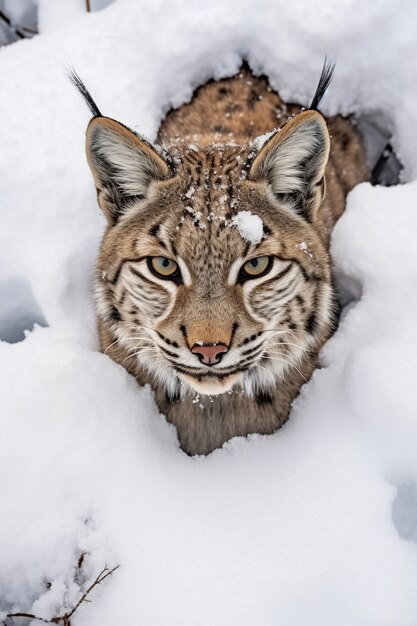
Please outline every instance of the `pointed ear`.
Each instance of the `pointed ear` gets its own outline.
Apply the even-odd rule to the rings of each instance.
[[[137,202],[144,201],[149,195],[152,182],[165,179],[172,175],[170,168],[166,162],[154,149],[151,145],[138,137],[135,133],[116,121],[105,117],[94,117],[87,128],[86,147],[87,159],[96,184],[98,202],[109,223],[114,225],[128,207]]]
[[[254,161],[249,172],[249,179],[267,182],[277,200],[282,204],[289,207],[309,221],[314,221],[316,211],[324,195],[324,174],[329,155],[330,145],[330,139],[325,120],[319,112],[308,110],[299,114],[273,135],[261,149]]]

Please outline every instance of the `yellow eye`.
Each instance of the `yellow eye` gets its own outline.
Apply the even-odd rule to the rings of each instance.
[[[171,278],[178,277],[179,273],[179,269],[178,264],[174,261],[166,257],[162,256],[155,257],[148,257],[148,266],[153,273],[157,276],[161,278]]]
[[[272,264],[271,261],[271,257],[265,256],[256,257],[246,262],[242,267],[240,272],[241,276],[245,279],[258,277],[268,272]]]

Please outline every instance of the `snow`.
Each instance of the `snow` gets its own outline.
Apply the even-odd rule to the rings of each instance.
[[[0,272],[0,300],[1,304],[0,313],[0,337],[1,339],[12,343],[23,340],[25,336],[25,331],[32,330],[35,324],[45,326],[46,322],[29,286],[25,280],[15,276],[11,277],[7,280],[2,280]]]
[[[250,211],[240,211],[232,218],[231,223],[236,226],[242,238],[254,244],[260,243],[264,235],[262,219],[257,215],[254,214]]]
[[[251,144],[253,147],[255,152],[251,153],[251,156],[254,156],[265,144],[279,129],[274,128],[270,131],[259,136],[254,139]]]
[[[355,0],[300,0],[296,3],[274,0],[199,3],[183,0],[168,3],[121,0],[87,16],[73,5],[67,24],[65,2],[42,1],[41,36],[0,49],[0,260],[2,292],[0,333],[14,330],[12,299],[22,309],[16,339],[21,338],[22,325],[40,322],[24,341],[0,344],[0,612],[25,611],[49,618],[72,606],[105,565],[121,567],[91,594],[91,603],[80,606],[72,620],[73,626],[187,625],[414,626],[417,619],[416,485],[417,481],[416,319],[417,145],[417,4],[407,0],[365,4]],[[385,189],[362,184],[350,194],[347,210],[335,229],[332,244],[338,287],[345,306],[338,331],[321,352],[322,365],[296,401],[288,424],[273,436],[235,439],[206,458],[189,458],[180,451],[173,428],[157,411],[149,388],[139,388],[126,371],[98,352],[91,292],[94,259],[104,225],[84,155],[83,141],[89,114],[66,78],[63,66],[73,64],[105,113],[153,138],[165,111],[189,99],[198,83],[235,73],[244,54],[254,69],[265,72],[285,99],[309,104],[325,53],[337,60],[336,78],[323,103],[325,113],[353,112],[377,116],[393,134],[394,148],[404,164],[403,185]],[[75,567],[82,552],[87,553],[81,574]]]
[[[313,258],[313,255],[308,246],[306,242],[301,242],[298,244],[296,244],[296,247],[303,251],[306,254],[310,257]]]
[[[1,0],[0,7],[15,25],[25,26],[29,25],[32,26],[33,14],[36,11],[35,0]]]
[[[185,194],[186,198],[190,199],[194,194],[195,193],[195,189],[194,186],[191,186],[187,191]]]

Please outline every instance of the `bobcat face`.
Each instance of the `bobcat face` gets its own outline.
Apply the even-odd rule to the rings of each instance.
[[[225,145],[199,149],[177,143],[170,148],[170,156],[160,153],[122,125],[108,118],[96,117],[91,121],[87,134],[87,155],[96,183],[99,203],[109,222],[102,244],[98,265],[96,294],[99,320],[123,355],[119,360],[131,371],[140,366],[171,395],[192,390],[206,394],[219,394],[229,390],[238,382],[250,393],[273,387],[328,335],[332,317],[332,288],[328,255],[314,226],[315,216],[324,194],[323,176],[329,149],[328,133],[324,120],[317,112],[308,111],[298,115],[261,148]],[[242,223],[249,213],[259,222],[257,236],[246,238]]]

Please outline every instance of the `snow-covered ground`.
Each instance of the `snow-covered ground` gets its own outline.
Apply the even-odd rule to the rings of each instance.
[[[417,618],[417,4],[411,0],[383,0],[368,3],[358,0],[214,0],[204,3],[194,0],[118,0],[103,10],[85,15],[83,1],[40,0],[39,25],[41,36],[0,48],[0,337],[13,340],[34,321],[42,323],[18,343],[0,342],[0,621],[9,612],[27,612],[49,619],[70,609],[104,566],[120,566],[73,615],[73,626],[216,626],[415,626]],[[273,436],[236,439],[206,458],[189,458],[179,450],[174,430],[156,410],[150,390],[139,388],[123,369],[98,352],[91,293],[92,268],[104,225],[82,148],[89,113],[64,74],[64,66],[75,65],[103,112],[154,138],[164,111],[189,99],[195,87],[210,78],[232,75],[245,57],[256,71],[265,72],[284,98],[309,103],[326,53],[337,62],[336,78],[323,103],[324,112],[370,114],[393,135],[394,148],[404,165],[402,185],[385,189],[362,184],[350,194],[347,211],[336,227],[332,246],[338,281],[345,308],[339,330],[322,351],[322,365],[296,401],[290,422]],[[80,571],[76,566],[81,553],[87,553]]]

